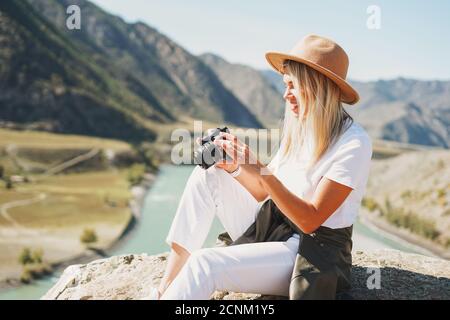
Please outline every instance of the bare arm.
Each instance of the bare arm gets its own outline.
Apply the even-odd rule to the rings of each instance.
[[[216,139],[215,143],[219,145],[232,157],[238,160],[242,167],[242,172],[239,178],[252,189],[256,196],[263,200],[268,194],[281,211],[286,216],[305,233],[312,233],[328,219],[345,200],[352,190],[352,188],[334,181],[327,178],[321,179],[311,201],[307,201],[297,196],[291,192],[272,174],[270,174],[266,167],[256,160],[247,146],[238,141],[237,138],[229,134],[223,133],[225,140],[220,139]]]
[[[264,200],[268,196],[268,192],[264,188],[260,182],[259,177],[246,170],[242,170],[241,174],[235,178],[255,199],[259,202]],[[239,164],[246,163],[238,160],[236,153],[236,151],[234,156],[231,156],[232,160],[228,162],[219,162],[214,165],[230,173],[234,171],[238,168]],[[221,148],[226,149],[226,146],[219,143],[219,139],[216,139],[216,145],[219,145]],[[237,144],[237,138],[230,135],[229,138],[234,137],[232,138]],[[229,150],[224,150],[228,153],[232,151]]]
[[[314,194],[313,198],[310,202],[298,197],[292,193],[273,175],[262,175],[260,178],[263,186],[277,206],[289,219],[305,233],[312,233],[326,221],[340,206],[351,192],[352,188],[336,182],[327,178],[322,178]]]
[[[258,202],[263,201],[269,194],[266,190],[262,185],[259,178],[256,176],[250,173],[246,170],[242,170],[242,172],[238,177],[234,178],[249,191]]]
[[[251,173],[246,170],[242,170],[241,174],[235,178],[258,202],[262,201],[268,196],[268,192],[264,188],[261,183],[258,177]],[[230,173],[234,171],[238,168],[238,164],[236,163],[231,164],[221,163],[217,163],[216,166]]]

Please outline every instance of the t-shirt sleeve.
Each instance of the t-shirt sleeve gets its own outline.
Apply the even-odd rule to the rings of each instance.
[[[267,166],[270,170],[272,173],[276,173],[278,169],[279,165],[280,153],[280,151],[278,150],[273,157]]]
[[[372,153],[372,146],[370,138],[365,136],[357,136],[351,138],[338,147],[334,155],[331,166],[323,176],[353,189],[360,183],[362,179],[366,178],[368,175]]]

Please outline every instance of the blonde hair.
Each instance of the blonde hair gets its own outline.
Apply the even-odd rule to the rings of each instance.
[[[279,161],[283,161],[294,156],[307,152],[307,166],[309,168],[316,164],[322,156],[337,140],[344,131],[353,124],[353,119],[345,110],[341,102],[341,93],[339,87],[327,77],[321,73],[303,64],[288,59],[284,64],[284,73],[289,76],[295,90],[293,92],[296,97],[299,111],[298,117],[295,117],[290,108],[289,102],[286,102],[284,121],[282,131],[279,153]]]

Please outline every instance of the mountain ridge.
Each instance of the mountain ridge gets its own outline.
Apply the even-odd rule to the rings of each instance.
[[[193,55],[156,29],[142,22],[128,23],[118,16],[112,15],[86,0],[28,0],[24,2],[14,0],[0,4],[2,10],[16,8],[1,17],[2,45],[0,52],[1,65],[0,126],[39,129],[58,132],[94,135],[131,140],[153,140],[156,135],[154,124],[170,124],[186,117],[246,127],[279,127],[284,113],[283,86],[280,75],[270,70],[259,70],[240,64],[230,63],[215,54]],[[392,80],[383,79],[366,82],[349,80],[361,95],[361,100],[356,106],[346,107],[347,111],[366,128],[372,138],[450,148],[450,80],[417,80],[400,77]],[[65,26],[65,5],[78,4],[82,10],[82,30],[70,31]]]
[[[204,53],[198,57],[213,70],[228,89],[246,105],[253,110],[258,119],[268,127],[279,127],[285,110],[285,104],[281,96],[278,92],[276,87],[270,82],[258,71],[246,65],[230,63],[221,57],[212,53]]]
[[[381,80],[365,82],[348,80],[360,94],[361,99],[355,106],[344,106],[354,119],[362,124],[371,136],[373,138],[413,144],[417,144],[450,148],[450,81],[440,80],[418,80],[399,77],[391,80]],[[279,94],[283,93],[281,77],[272,70],[262,70],[261,73],[279,89]]]
[[[155,133],[135,122],[131,114],[120,108],[121,101],[133,101],[121,92],[124,88],[114,81],[105,71],[98,68],[89,61],[84,54],[69,42],[50,24],[39,16],[34,9],[25,2],[10,1],[0,4],[0,35],[2,39],[0,81],[1,90],[0,99],[0,118],[4,122],[16,122],[20,124],[32,123],[37,124],[42,123],[43,128],[57,132],[68,133],[89,134],[107,137],[118,137],[116,130],[120,128],[125,130],[121,137],[128,140],[143,139],[154,139]],[[109,124],[101,120],[108,114]]]
[[[13,0],[0,3],[0,62],[0,126],[18,129],[29,129],[97,136],[132,141],[152,141],[156,138],[159,125],[175,123],[189,117],[216,123],[225,123],[238,126],[260,128],[261,124],[256,118],[220,81],[212,70],[199,59],[153,28],[142,23],[127,24],[120,18],[109,14],[88,1],[80,0],[34,0],[22,1]],[[65,25],[65,5],[78,4],[82,9],[82,30],[68,30]]]
[[[117,66],[122,70],[133,74],[142,88],[152,93],[166,111],[177,118],[179,114],[185,114],[196,118],[219,122],[223,121],[242,126],[261,127],[260,123],[248,109],[230,92],[226,89],[211,70],[196,57],[156,29],[142,22],[128,23],[118,16],[111,15],[89,1],[81,0],[63,0],[59,1],[49,0],[27,0],[70,38],[78,43],[88,44],[94,47],[107,58],[107,66],[112,65]],[[85,21],[80,31],[75,33],[65,28],[65,15],[64,8],[72,3],[80,6]]]

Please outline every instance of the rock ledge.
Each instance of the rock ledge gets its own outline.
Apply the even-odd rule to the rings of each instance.
[[[392,250],[379,250],[377,251],[357,251],[353,258],[353,288],[350,294],[355,299],[450,299],[450,261]],[[106,299],[110,300],[127,299],[141,299],[147,295],[150,287],[158,285],[163,273],[168,253],[148,257],[146,254],[117,256],[105,259],[100,259],[84,265],[73,265],[68,267],[55,285],[41,299],[74,299],[78,300],[95,299]],[[239,299],[278,299],[284,297],[262,296],[257,294],[216,292],[212,298],[228,300]],[[368,278],[380,270],[380,289],[367,289],[367,283]]]

